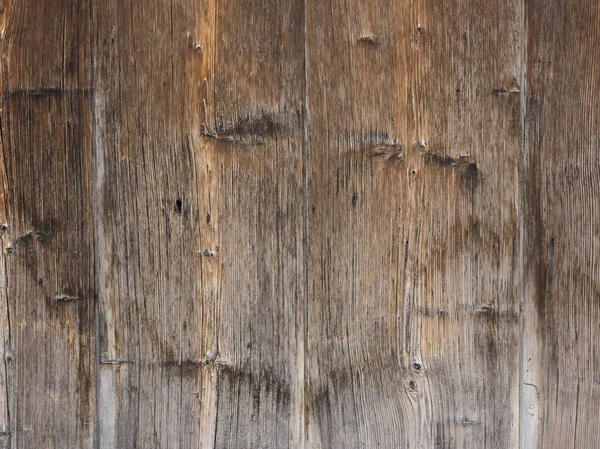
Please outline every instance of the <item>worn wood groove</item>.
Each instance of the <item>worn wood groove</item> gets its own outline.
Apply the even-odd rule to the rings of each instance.
[[[176,448],[213,449],[278,448],[600,448],[600,348],[599,165],[598,4],[571,0],[373,0],[204,0],[108,1],[75,0],[0,1],[0,359],[0,448]]]

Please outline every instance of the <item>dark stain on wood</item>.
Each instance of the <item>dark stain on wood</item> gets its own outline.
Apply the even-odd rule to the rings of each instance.
[[[379,36],[375,35],[365,35],[358,38],[358,43],[366,46],[369,47],[376,49],[381,45],[381,40]]]
[[[37,87],[25,88],[21,87],[15,88],[2,95],[3,98],[20,97],[45,98],[43,97],[62,96],[66,94],[81,93],[87,93],[91,90],[86,87],[81,88],[79,87],[74,87],[68,88],[57,86],[35,86]]]
[[[433,153],[429,151],[423,151],[423,160],[426,165],[432,165],[442,167],[458,167],[465,166],[471,164],[470,158],[467,156],[462,156],[454,157],[447,155],[441,155]]]
[[[273,138],[277,136],[286,136],[300,131],[299,126],[301,118],[300,113],[289,115],[282,112],[270,110],[257,109],[241,112],[238,116],[221,119],[215,130],[205,129],[201,133],[206,137],[220,142],[229,143],[233,143],[241,145],[264,145],[266,139]]]
[[[374,158],[381,158],[391,163],[404,161],[404,157],[403,146],[399,143],[377,143],[370,145],[367,149],[367,154]]]
[[[258,372],[253,372],[247,369],[235,367],[229,364],[220,364],[218,367],[218,383],[228,383],[231,391],[243,384],[248,384],[255,398],[260,397],[261,390],[263,389],[267,392],[275,392],[278,399],[277,403],[284,407],[290,403],[290,389],[289,382],[273,369],[267,368],[263,368]]]
[[[453,168],[459,176],[461,184],[466,190],[471,191],[477,187],[480,177],[480,173],[477,164],[468,156],[463,155],[455,157],[448,155],[440,155],[424,149],[422,151],[422,155],[425,165],[444,168]]]
[[[32,245],[36,240],[42,244],[48,242],[51,237],[51,234],[41,231],[36,230],[34,231],[30,231],[18,237],[14,240],[9,243],[6,248],[6,253],[10,254],[16,251],[19,247]]]

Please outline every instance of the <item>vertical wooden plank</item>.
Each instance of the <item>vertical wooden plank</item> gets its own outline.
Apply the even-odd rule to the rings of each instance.
[[[409,110],[407,98],[409,88],[410,2],[320,2],[307,0],[307,94],[309,158],[309,284],[307,362],[308,447],[322,448],[361,447],[416,447],[414,437],[420,431],[411,427],[420,423],[411,420],[413,405],[406,391],[408,373],[397,340],[402,327],[398,318],[401,301],[398,297],[398,261],[404,266],[405,256],[400,253],[399,214],[405,208],[401,199],[407,191],[403,181]]]
[[[295,374],[301,368],[302,314],[298,312],[304,298],[302,230],[302,36],[301,6],[289,2],[165,1],[125,4],[115,0],[96,5],[93,13],[94,35],[95,141],[97,158],[96,205],[98,212],[98,291],[100,303],[99,444],[102,448],[136,447],[296,447],[302,436],[303,383]]]
[[[304,255],[305,195],[303,185],[303,71],[304,27],[302,2],[267,0],[224,0],[218,2],[215,39],[214,98],[203,131],[206,144],[214,148],[219,179],[218,213],[219,219],[219,251],[216,256],[221,266],[221,278],[218,349],[223,362],[219,368],[217,386],[218,397],[215,448],[265,447],[290,448],[303,447],[304,423],[304,349],[305,259]]]
[[[95,193],[99,312],[99,447],[180,448],[212,447],[209,414],[203,414],[203,402],[210,402],[210,387],[217,355],[212,337],[217,318],[216,275],[216,221],[211,218],[211,179],[210,158],[200,140],[200,117],[205,90],[206,60],[212,41],[198,40],[212,32],[201,27],[211,20],[210,2],[183,1],[128,2],[114,0],[94,3],[93,15],[94,141],[96,157]]]
[[[598,157],[598,128],[600,124],[600,107],[598,65],[600,58],[600,9],[597,2],[561,0],[542,2],[535,0],[528,3],[527,100],[527,143],[525,157],[525,217],[524,362],[524,387],[523,422],[526,448],[562,447],[577,448],[596,447],[600,438],[600,422],[597,417],[600,406],[600,268],[597,256],[600,252],[600,165]]]
[[[361,2],[345,1],[322,2],[307,0],[307,107],[309,114],[309,323],[307,357],[310,372],[307,386],[309,447],[515,447],[518,443],[519,405],[519,242],[517,180],[521,135],[520,87],[522,14],[519,2],[481,0],[470,2],[426,0]]]
[[[2,68],[1,98],[2,194],[1,210],[2,232],[2,363],[8,388],[1,394],[8,398],[8,411],[3,404],[0,447],[66,447],[79,448],[92,447],[95,423],[94,350],[94,276],[91,182],[89,31],[89,6],[87,1],[58,1],[2,2],[1,42]]]
[[[414,65],[413,80],[416,132],[412,135],[420,154],[413,166],[417,180],[425,186],[416,203],[423,217],[420,233],[423,237],[418,255],[424,275],[414,291],[414,300],[425,299],[425,310],[434,310],[432,318],[425,313],[421,320],[421,341],[413,340],[432,365],[425,384],[432,389],[428,399],[431,403],[432,443],[448,446],[509,448],[518,446],[519,412],[519,345],[520,331],[518,170],[522,140],[521,94],[523,74],[523,13],[521,1],[438,2],[416,1],[413,16],[417,26],[413,57]],[[448,315],[435,317],[438,310],[447,311]],[[446,182],[439,182],[440,175],[446,176]]]

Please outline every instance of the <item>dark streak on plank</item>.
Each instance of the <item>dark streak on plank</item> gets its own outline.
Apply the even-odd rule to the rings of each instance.
[[[58,86],[38,86],[34,87],[23,88],[23,87],[14,88],[7,92],[2,94],[3,98],[22,96],[43,97],[58,96],[62,96],[66,94],[75,92],[82,93],[86,93],[90,90],[89,87],[73,87],[65,89],[65,88]]]

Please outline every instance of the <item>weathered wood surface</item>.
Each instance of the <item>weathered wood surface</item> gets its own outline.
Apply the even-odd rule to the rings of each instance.
[[[307,98],[310,154],[309,173],[309,309],[308,358],[310,370],[308,402],[310,416],[309,447],[337,448],[360,447],[515,447],[518,441],[519,337],[517,172],[521,134],[518,79],[521,71],[520,30],[522,19],[517,1],[437,2],[325,2],[307,1]]]
[[[2,197],[0,217],[2,232],[2,311],[3,359],[0,370],[2,374],[0,448],[92,447],[95,428],[94,273],[94,244],[91,184],[92,176],[89,2],[76,0],[58,1],[33,0],[26,2],[2,2],[3,12],[1,35],[1,95]]]
[[[598,5],[588,1],[448,0],[358,0],[169,1],[17,0],[0,2],[1,106],[0,309],[0,448],[466,448],[600,448],[599,269],[597,260],[599,195],[598,130]]]
[[[301,304],[305,301],[302,243],[302,37],[301,4],[274,1],[258,8],[251,2],[190,2],[123,5],[119,0],[95,5],[92,23],[94,31],[94,94],[97,207],[97,279],[99,303],[99,447],[271,447],[295,447],[302,434],[303,384],[296,374],[298,357],[294,332],[303,333]]]
[[[600,269],[598,257],[600,253],[600,105],[598,64],[600,60],[600,6],[594,1],[553,0],[545,3],[536,0],[528,3],[527,68],[527,92],[523,105],[526,110],[524,216],[524,328],[523,423],[525,448],[561,447],[582,449],[600,447]]]
[[[91,19],[92,41],[95,172],[94,194],[96,245],[96,280],[98,299],[98,426],[97,445],[102,448],[133,447],[193,447],[198,438],[197,416],[200,412],[199,369],[211,343],[214,297],[202,295],[202,245],[207,237],[204,206],[199,203],[203,167],[198,165],[196,156],[200,153],[190,135],[190,119],[199,112],[191,109],[197,95],[198,75],[188,68],[188,31],[194,28],[192,2],[182,5],[159,2],[128,3],[116,1],[94,2]]]

